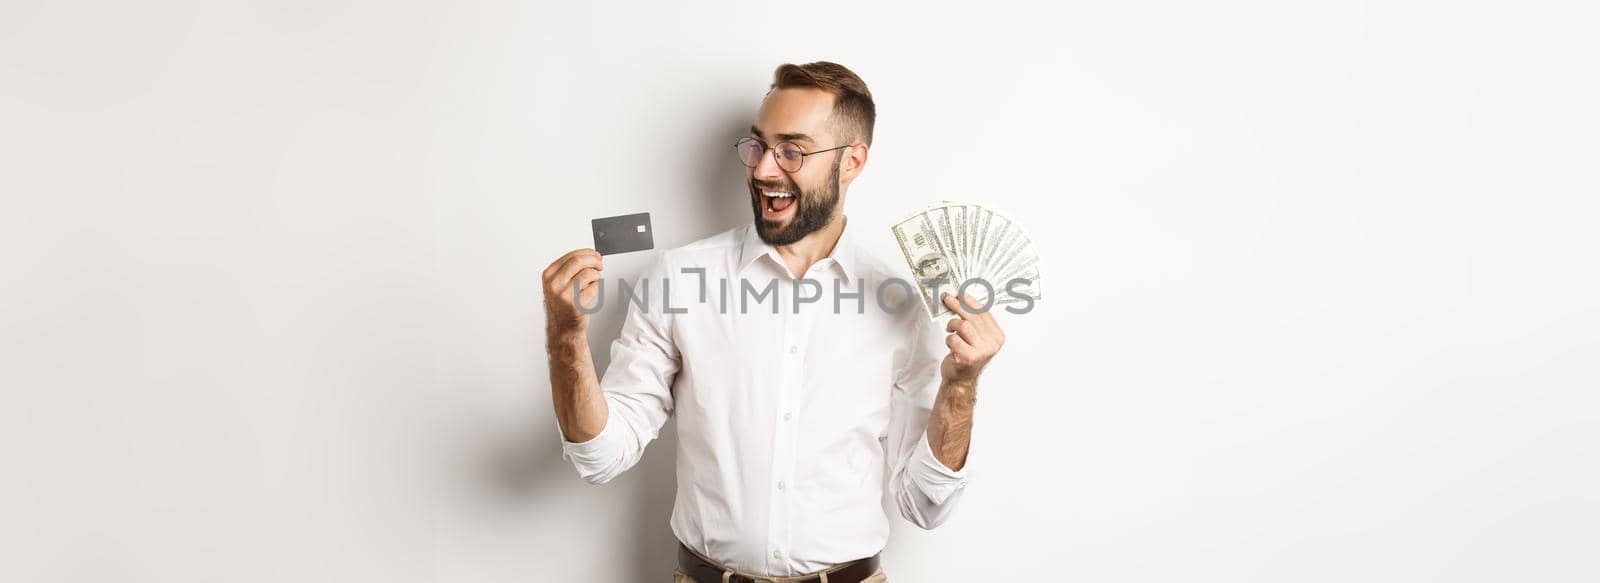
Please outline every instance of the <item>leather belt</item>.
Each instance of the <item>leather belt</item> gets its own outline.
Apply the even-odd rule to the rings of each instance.
[[[723,578],[728,571],[723,567],[705,559],[689,549],[680,542],[678,550],[678,565],[695,583],[759,583],[776,580],[788,583],[820,583],[824,581],[822,573],[807,576],[766,578],[735,572],[730,576]],[[859,583],[877,572],[880,566],[879,555],[840,564],[826,571],[826,583]]]

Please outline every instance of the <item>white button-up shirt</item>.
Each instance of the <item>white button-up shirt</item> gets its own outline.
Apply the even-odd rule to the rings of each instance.
[[[677,414],[676,500],[670,522],[674,534],[691,549],[740,571],[771,576],[799,575],[880,552],[888,541],[889,525],[882,501],[886,488],[904,517],[923,528],[933,528],[948,519],[967,480],[965,471],[952,471],[935,458],[927,442],[926,426],[940,383],[939,365],[947,352],[942,321],[932,321],[907,287],[881,283],[899,277],[852,239],[855,230],[847,225],[833,252],[796,279],[775,252],[747,225],[661,254],[626,294],[616,280],[605,282],[605,302],[630,302],[621,334],[611,345],[611,363],[600,383],[610,413],[601,433],[584,443],[563,442],[564,455],[586,481],[603,484],[634,465],[670,414]]]

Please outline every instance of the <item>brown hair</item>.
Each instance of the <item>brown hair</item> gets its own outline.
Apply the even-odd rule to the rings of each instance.
[[[834,95],[835,102],[831,118],[835,132],[841,139],[854,140],[871,145],[875,120],[875,106],[869,90],[861,78],[844,66],[824,60],[801,65],[784,64],[775,69],[773,85],[768,89],[807,87],[818,88]]]

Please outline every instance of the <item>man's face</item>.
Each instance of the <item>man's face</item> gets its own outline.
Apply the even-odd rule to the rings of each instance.
[[[751,193],[755,225],[762,240],[773,245],[791,244],[828,225],[835,217],[840,200],[840,162],[848,149],[805,157],[798,172],[789,173],[780,168],[772,152],[766,152],[756,167],[748,169],[747,180]],[[834,134],[830,121],[835,96],[824,91],[811,88],[774,89],[763,102],[751,135],[772,147],[783,141],[792,142],[808,153],[843,145]]]

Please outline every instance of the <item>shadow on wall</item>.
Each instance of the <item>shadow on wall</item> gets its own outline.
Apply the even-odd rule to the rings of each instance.
[[[669,419],[657,439],[651,442],[640,462],[615,482],[638,483],[643,487],[612,489],[602,494],[606,498],[632,496],[632,500],[613,500],[618,504],[632,503],[628,515],[631,523],[623,529],[630,537],[605,554],[629,562],[633,581],[668,580],[675,565],[677,541],[670,529],[669,520],[675,493],[675,451],[677,443],[675,421]],[[688,239],[693,240],[750,222],[751,216],[744,171],[732,154],[732,142],[747,132],[750,122],[749,103],[727,103],[707,108],[704,118],[710,120],[697,148],[685,148],[683,164],[695,168],[693,183],[682,188],[691,194],[679,198],[711,228]],[[520,438],[490,446],[486,479],[494,490],[513,497],[538,496],[560,481],[581,482],[570,463],[563,459],[548,399],[538,401],[546,409],[526,412],[527,426],[538,430],[514,432]],[[598,374],[603,376],[610,363],[610,346],[620,333],[627,303],[608,301],[600,312],[592,315],[588,340]],[[547,380],[529,389],[548,395]],[[637,278],[637,273],[609,273],[609,277]],[[543,347],[542,328],[537,330],[539,346]]]

